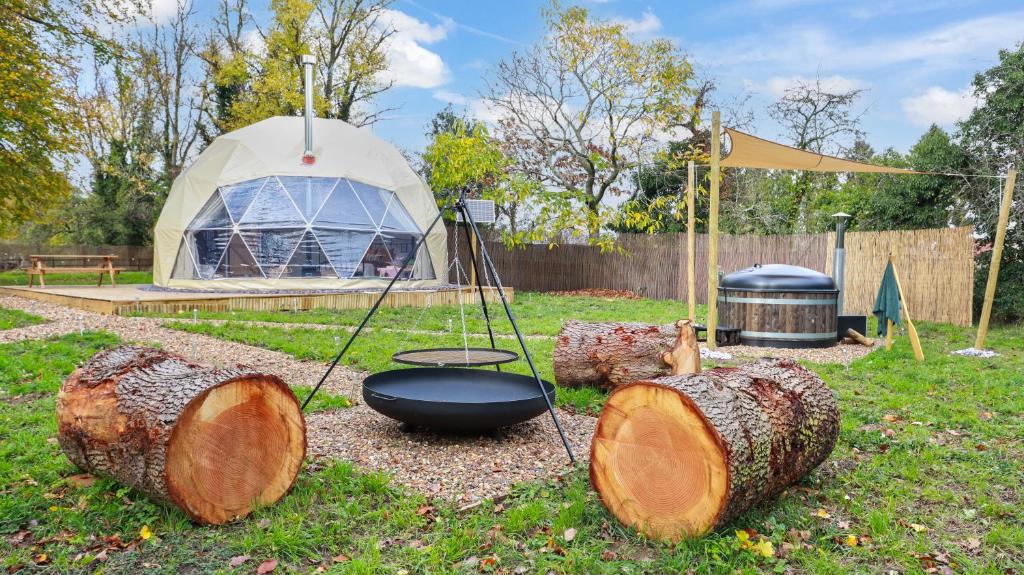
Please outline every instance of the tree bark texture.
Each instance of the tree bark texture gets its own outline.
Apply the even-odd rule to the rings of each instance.
[[[771,500],[823,462],[833,450],[839,433],[840,416],[834,394],[818,376],[790,360],[768,359],[736,367],[711,369],[696,375],[682,375],[635,382],[617,389],[609,398],[601,414],[591,448],[590,478],[605,505],[619,520],[654,538],[669,540],[698,535],[730,521],[757,503]]]
[[[671,375],[672,369],[663,359],[663,354],[674,347],[680,328],[672,324],[658,326],[640,323],[591,323],[572,320],[564,323],[557,338],[553,354],[553,369],[556,381],[559,385],[569,387],[596,386],[606,390],[635,381]]]
[[[83,470],[108,476],[155,499],[175,504],[197,522],[217,524],[247,515],[255,505],[271,505],[291,489],[306,453],[305,423],[294,393],[279,378],[240,367],[221,369],[199,365],[173,354],[150,348],[123,346],[97,354],[64,381],[57,399],[58,441],[67,457]]]

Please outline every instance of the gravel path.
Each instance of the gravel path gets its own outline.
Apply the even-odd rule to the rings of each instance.
[[[307,416],[309,456],[315,459],[334,458],[351,460],[363,469],[391,473],[397,481],[430,497],[448,499],[461,504],[472,504],[486,498],[505,495],[513,484],[558,475],[569,469],[567,457],[549,415],[543,415],[529,422],[504,429],[500,437],[465,435],[439,435],[427,432],[402,433],[398,424],[360,403],[352,408],[313,413]],[[17,297],[0,297],[0,307],[16,309],[44,317],[49,323],[0,332],[0,343],[56,336],[84,330],[105,330],[115,333],[124,341],[159,345],[163,348],[207,364],[224,365],[244,364],[277,375],[290,384],[313,386],[327,366],[318,362],[300,361],[287,354],[161,327],[167,319],[102,315]],[[577,457],[585,461],[597,419],[558,411]],[[365,374],[339,366],[325,385],[325,390],[338,395],[347,395],[353,380],[360,384]]]
[[[310,387],[316,384],[326,368],[324,364],[312,361],[300,361],[286,354],[197,334],[193,334],[161,327],[162,319],[97,314],[49,303],[14,297],[0,298],[0,306],[24,311],[48,319],[48,323],[0,332],[0,343],[56,336],[84,330],[104,330],[114,333],[124,341],[145,344],[157,344],[162,348],[202,363],[223,366],[241,364],[277,375],[290,384]],[[353,379],[361,380],[364,374],[339,365],[324,385],[324,389],[337,395],[347,395]]]
[[[727,353],[735,357],[750,358],[771,357],[810,361],[816,363],[839,363],[847,366],[855,360],[865,356],[879,347],[877,340],[874,347],[868,347],[857,344],[840,344],[826,348],[808,348],[800,349],[755,347],[742,345],[736,346],[718,346],[717,351]]]

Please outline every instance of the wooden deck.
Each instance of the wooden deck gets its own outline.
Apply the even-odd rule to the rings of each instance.
[[[0,286],[0,296],[17,296],[103,314],[126,314],[142,312],[171,313],[194,310],[207,311],[268,311],[326,309],[369,309],[380,295],[380,291],[345,291],[309,294],[210,293],[145,290],[142,285],[120,285],[116,287],[72,286],[51,286],[46,288],[19,286]],[[382,305],[388,307],[447,305],[458,304],[460,299],[465,304],[475,304],[479,301],[475,288],[439,288],[435,290],[391,291]],[[496,288],[484,287],[487,303],[496,303],[500,301]],[[510,300],[514,297],[514,289],[506,287],[505,291]]]

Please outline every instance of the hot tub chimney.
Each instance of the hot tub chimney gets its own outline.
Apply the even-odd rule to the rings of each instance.
[[[313,67],[315,63],[315,57],[307,54],[302,56],[301,61],[304,71],[304,86],[305,108],[304,112],[305,120],[305,148],[302,160],[304,164],[312,164],[316,161],[313,152],[313,120],[314,116],[313,105]]]
[[[839,291],[837,298],[837,315],[843,315],[844,286],[845,264],[845,237],[846,225],[848,221],[852,216],[843,212],[838,212],[832,216],[837,219],[836,230],[836,241],[833,264],[833,277],[836,287]]]

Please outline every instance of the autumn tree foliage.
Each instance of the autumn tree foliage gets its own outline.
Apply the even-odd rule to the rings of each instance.
[[[11,233],[20,223],[40,217],[47,205],[67,200],[72,189],[67,177],[71,154],[78,148],[77,129],[80,125],[75,109],[72,86],[65,80],[70,56],[51,56],[47,54],[67,54],[92,37],[88,23],[93,11],[84,12],[76,18],[67,5],[29,0],[6,0],[0,4],[0,103],[0,183],[0,235]]]
[[[497,133],[516,170],[548,189],[561,193],[539,211],[558,221],[573,214],[583,215],[582,233],[594,237],[613,216],[606,200],[623,192],[629,181],[625,176],[653,152],[660,136],[672,127],[684,122],[690,109],[692,67],[673,42],[665,39],[641,40],[630,37],[624,25],[596,18],[583,7],[563,7],[556,3],[544,11],[548,33],[530,49],[515,53],[500,63],[487,81],[485,100],[499,119]]]

